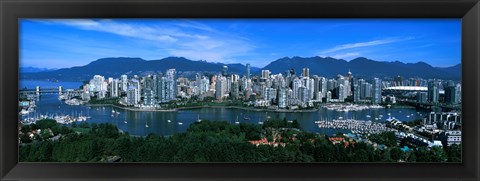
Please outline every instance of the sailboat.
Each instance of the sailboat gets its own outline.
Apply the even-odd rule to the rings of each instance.
[[[170,121],[172,120],[167,120],[168,123],[172,122]]]
[[[239,124],[238,118],[238,114],[235,121],[235,124]]]
[[[258,124],[262,124],[263,126],[264,122],[262,120],[261,122],[259,117]]]
[[[199,117],[199,114],[197,114],[197,122],[201,122],[202,121]]]

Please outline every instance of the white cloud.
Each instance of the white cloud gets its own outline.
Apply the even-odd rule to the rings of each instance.
[[[321,51],[320,54],[327,54],[344,50],[356,48],[374,46],[388,44],[397,42],[410,40],[414,38],[410,37],[406,37],[408,38],[391,38],[376,40],[365,42],[361,42],[344,44],[336,46],[332,48]]]
[[[330,56],[337,59],[343,59],[356,58],[360,56],[360,53],[356,52],[349,52],[347,53],[337,54]]]
[[[131,23],[122,21],[106,19],[53,19],[51,20],[39,20],[40,22],[54,24],[62,24],[84,30],[104,32],[131,38],[138,40],[147,40],[145,41],[138,41],[135,43],[147,44],[157,50],[158,54],[158,58],[162,58],[166,56],[180,56],[195,60],[203,60],[219,62],[224,62],[228,60],[232,61],[234,56],[241,56],[246,54],[255,48],[255,47],[249,39],[234,34],[220,31],[201,23],[190,20],[161,21],[161,23],[149,22],[139,22]],[[135,45],[128,45],[132,47]],[[141,54],[139,57],[143,57]]]

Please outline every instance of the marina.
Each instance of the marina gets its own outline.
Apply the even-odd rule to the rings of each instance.
[[[314,122],[319,125],[318,126],[319,128],[336,129],[344,129],[349,130],[353,133],[364,134],[375,134],[387,131],[395,131],[395,129],[390,128],[386,127],[386,124],[384,123],[369,121],[350,119],[335,119],[330,121],[326,120],[318,121]]]

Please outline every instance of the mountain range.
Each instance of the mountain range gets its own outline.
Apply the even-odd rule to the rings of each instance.
[[[33,67],[29,66],[30,67],[20,67],[19,70],[20,73],[25,73],[40,72],[53,71],[57,69],[40,68]]]
[[[404,63],[399,61],[389,62],[376,61],[362,57],[356,58],[350,61],[328,57],[310,57],[306,58],[300,57],[285,57],[272,62],[263,68],[269,70],[273,73],[284,73],[286,68],[293,68],[298,73],[302,72],[303,67],[308,67],[310,74],[319,75],[326,77],[333,77],[339,74],[345,75],[350,70],[354,76],[359,77],[371,78],[372,77],[393,77],[399,75],[406,78],[413,77],[432,78],[436,78],[458,80],[461,78],[461,63],[454,66],[444,68],[434,67],[424,62],[410,63]]]
[[[404,63],[399,61],[389,62],[376,61],[362,57],[357,58],[350,61],[328,57],[285,57],[271,62],[263,68],[251,67],[251,74],[260,74],[262,70],[266,69],[275,74],[280,73],[284,73],[288,70],[293,68],[298,76],[304,67],[309,68],[310,75],[317,75],[329,78],[334,77],[339,74],[345,75],[348,71],[352,72],[354,76],[366,78],[377,77],[393,77],[399,75],[406,78],[412,77],[433,78],[460,80],[461,76],[461,63],[451,67],[440,68],[432,66],[424,62],[410,63]],[[223,66],[228,66],[228,72],[241,75],[245,75],[246,71],[246,66],[242,64],[233,64],[213,63],[202,60],[198,61],[191,60],[181,57],[169,57],[158,60],[146,60],[139,58],[116,57],[118,58],[104,58],[96,60],[84,66],[80,66],[55,70],[32,72],[20,71],[20,79],[30,79],[72,81],[83,81],[91,79],[95,75],[102,75],[106,77],[120,77],[123,73],[130,76],[135,75],[143,76],[150,74],[159,73],[171,68],[175,68],[180,76],[192,76],[199,72],[210,73],[218,73],[222,70]]]

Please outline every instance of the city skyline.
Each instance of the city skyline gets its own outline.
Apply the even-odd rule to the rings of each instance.
[[[140,57],[147,60],[153,60],[171,56],[185,57],[194,60],[205,60],[212,62],[250,64],[255,67],[263,67],[270,62],[282,57],[303,56],[301,57],[327,56],[348,61],[358,57],[365,57],[380,61],[399,61],[407,63],[425,62],[437,67],[448,67],[460,63],[460,20],[454,19],[430,20],[426,19],[420,20],[395,19],[391,20],[381,19],[370,19],[354,20],[350,19],[294,20],[277,19],[273,20],[218,19],[220,20],[204,19],[189,20],[185,19],[147,19],[137,20],[125,19],[103,20],[96,19],[92,20],[69,20],[25,19],[20,21],[20,67],[57,68],[62,68],[85,65],[99,58],[112,57]]]

